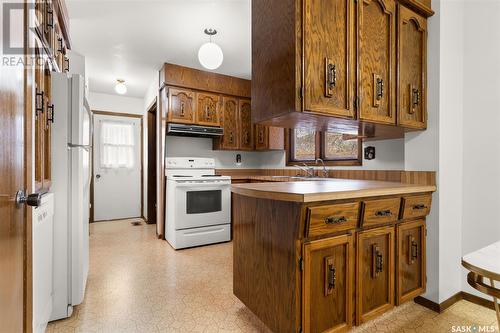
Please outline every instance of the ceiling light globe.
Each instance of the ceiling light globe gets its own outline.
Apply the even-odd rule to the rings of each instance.
[[[214,70],[220,67],[223,61],[223,53],[221,48],[216,44],[211,42],[207,42],[200,47],[198,54],[198,58],[201,65],[207,69]]]
[[[127,89],[126,85],[122,82],[118,82],[115,86],[115,92],[121,95],[126,94],[127,90]]]

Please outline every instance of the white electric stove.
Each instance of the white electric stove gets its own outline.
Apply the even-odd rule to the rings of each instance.
[[[208,158],[166,158],[166,205],[165,238],[174,249],[179,249],[223,242],[230,241],[231,215],[231,177],[215,175],[215,160]]]

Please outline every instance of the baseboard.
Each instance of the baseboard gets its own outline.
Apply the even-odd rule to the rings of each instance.
[[[466,292],[462,292],[462,295],[463,299],[476,304],[486,307],[490,309],[495,310],[495,306],[493,301],[487,300],[476,295],[471,294]]]
[[[427,308],[437,313],[441,313],[450,307],[457,302],[461,300],[465,300],[494,310],[495,309],[493,301],[490,301],[472,294],[462,291],[452,296],[441,303],[436,303],[421,296],[415,297],[414,302]]]

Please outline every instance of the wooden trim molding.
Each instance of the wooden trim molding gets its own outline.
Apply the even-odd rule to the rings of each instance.
[[[495,310],[494,302],[472,294],[467,292],[461,291],[452,296],[439,304],[425,298],[421,296],[415,297],[414,302],[427,308],[435,312],[439,313],[443,312],[457,302],[463,300],[469,301],[470,302],[490,309]]]

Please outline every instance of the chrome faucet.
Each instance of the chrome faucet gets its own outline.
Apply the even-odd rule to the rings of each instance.
[[[328,173],[328,169],[327,171],[326,166],[323,160],[319,158],[318,157],[315,161],[316,164],[318,164],[318,162],[322,162],[321,163],[323,167],[323,176],[326,178],[328,178],[329,174]]]
[[[304,165],[295,165],[295,166],[306,173],[306,177],[310,178],[314,177],[314,169],[306,164],[307,163],[301,163]]]

